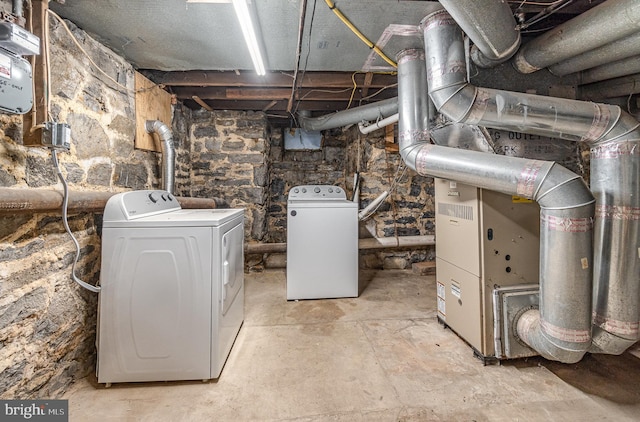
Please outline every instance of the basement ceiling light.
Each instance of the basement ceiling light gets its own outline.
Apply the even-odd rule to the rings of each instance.
[[[260,48],[255,28],[256,28],[254,20],[255,15],[252,16],[248,0],[232,0],[233,5],[237,16],[252,60],[257,74],[261,76],[266,73]]]
[[[254,3],[249,0],[186,0],[187,3],[232,3],[240,25],[248,50],[256,71],[258,75],[263,76],[266,72],[263,60],[263,56],[257,34],[255,22]]]

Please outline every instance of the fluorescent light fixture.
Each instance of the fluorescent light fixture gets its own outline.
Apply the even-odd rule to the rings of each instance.
[[[264,65],[261,52],[251,14],[249,8],[248,0],[232,0],[233,5],[241,27],[243,35],[256,71],[258,75],[265,75],[266,71]]]

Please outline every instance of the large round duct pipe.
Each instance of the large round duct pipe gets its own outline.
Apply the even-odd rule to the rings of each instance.
[[[539,176],[547,171],[546,164],[529,164],[521,169],[521,174],[504,174],[505,165],[496,163],[497,156],[487,156],[484,170],[487,176],[478,177],[479,164],[464,160],[476,176],[468,178],[470,184],[482,187],[489,175],[493,185],[490,189],[505,192],[506,187],[518,186],[518,190],[533,191],[532,197],[541,205],[541,282],[540,311],[527,312],[517,327],[520,337],[545,357],[569,363],[580,359],[590,346],[589,327],[591,320],[591,271],[592,265],[596,289],[595,303],[602,303],[600,310],[595,309],[593,343],[598,345],[597,352],[617,353],[639,339],[637,305],[640,298],[636,293],[623,304],[611,302],[625,294],[621,287],[639,284],[640,262],[638,252],[640,245],[639,208],[635,202],[640,196],[640,187],[636,180],[640,152],[640,131],[638,122],[618,107],[614,106],[473,87],[466,80],[462,32],[448,13],[438,12],[426,17],[422,23],[426,47],[430,96],[439,111],[456,122],[589,142],[597,162],[600,148],[605,145],[612,151],[608,159],[594,165],[591,171],[592,188],[596,201],[594,249],[584,248],[591,243],[592,231],[590,225],[593,210],[587,190],[579,177],[554,165],[542,182],[551,181],[544,191],[537,186]],[[617,293],[600,296],[600,292],[614,289]],[[610,268],[628,268],[628,271],[616,272]],[[593,262],[589,259],[594,250],[598,256]],[[457,151],[460,160],[468,152]],[[418,154],[415,165],[423,165]],[[628,239],[629,243],[623,245],[621,238]]]
[[[521,73],[531,73],[593,49],[597,48],[640,31],[640,2],[636,0],[609,0],[562,24],[524,45],[517,54],[515,60],[515,66]]]
[[[397,54],[396,59],[398,67],[398,101],[399,119],[398,128],[399,148],[403,150],[410,145],[423,142],[429,142],[429,109],[425,59],[424,49],[407,49]]]
[[[591,84],[580,86],[578,92],[579,97],[585,100],[598,101],[605,99],[631,95],[640,93],[640,73],[636,74],[630,75]]]
[[[298,121],[300,128],[311,131],[318,131],[336,128],[358,123],[362,121],[370,121],[388,117],[397,113],[398,109],[397,97],[384,100],[358,107],[318,117],[308,117],[300,115]]]
[[[598,48],[583,53],[579,55],[558,63],[549,67],[549,71],[557,76],[565,76],[570,74],[610,63],[616,61],[640,54],[640,31],[630,36],[615,41]]]
[[[521,41],[520,32],[517,28],[515,19],[508,2],[500,0],[439,0],[443,6],[468,36],[474,44],[471,53],[471,58],[476,65],[486,68],[495,66],[506,61],[515,54],[519,47]]]
[[[595,67],[580,73],[580,83],[581,85],[593,83],[612,79],[629,75],[640,74],[640,55],[636,55],[628,58],[613,62],[612,63]]]
[[[172,194],[174,193],[175,179],[175,149],[171,130],[162,121],[156,120],[148,120],[145,124],[145,128],[148,133],[156,133],[160,139],[162,152],[162,183],[163,189]]]

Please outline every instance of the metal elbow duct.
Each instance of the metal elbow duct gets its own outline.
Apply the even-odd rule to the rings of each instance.
[[[359,123],[364,120],[369,121],[388,117],[398,112],[398,106],[397,99],[395,97],[362,106],[318,117],[308,117],[300,115],[298,121],[300,128],[311,131],[318,131],[331,129]]]
[[[516,53],[521,43],[520,31],[517,29],[516,22],[508,2],[497,0],[439,0],[442,5],[474,43],[471,53],[471,58],[476,65],[484,68],[493,67],[506,61]]]
[[[147,120],[145,123],[145,128],[148,133],[153,133],[157,134],[161,142],[162,156],[162,185],[163,189],[172,194],[174,193],[175,179],[175,148],[171,131],[164,123],[158,120]]]
[[[504,174],[504,169],[496,169],[496,155],[484,167],[474,163],[457,175],[459,181],[504,192],[508,186],[524,184],[535,191],[530,197],[541,204],[541,282],[540,311],[527,312],[518,323],[518,333],[524,341],[547,358],[568,363],[578,361],[587,350],[618,354],[640,338],[638,327],[640,318],[640,264],[637,253],[640,243],[640,185],[636,176],[640,171],[640,131],[637,121],[615,106],[473,87],[467,83],[462,48],[462,32],[446,13],[438,12],[426,17],[422,23],[427,54],[429,93],[439,111],[456,122],[588,142],[592,147],[591,187],[596,200],[594,230],[591,222],[595,212],[591,194],[579,177],[560,167],[532,163],[521,169],[521,174]],[[593,343],[590,335],[592,290],[595,295],[593,302]],[[416,164],[420,169],[424,153],[417,152]],[[478,177],[478,170],[491,177],[492,182],[488,187],[486,177]],[[468,152],[457,151],[459,160]],[[540,174],[546,174],[539,184],[537,180]],[[593,229],[595,233],[593,250],[591,241]],[[430,174],[434,163],[428,162]],[[472,177],[459,178],[471,172]],[[592,287],[592,270],[595,283]],[[595,259],[590,260],[595,249]]]

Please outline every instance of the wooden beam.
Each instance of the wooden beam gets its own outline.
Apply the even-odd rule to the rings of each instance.
[[[202,88],[194,87],[177,87],[172,90],[180,100],[193,99],[193,96],[197,96],[202,100],[278,100],[289,99],[290,94],[290,90],[286,88],[229,88],[225,89],[216,87],[206,87]],[[335,90],[335,92],[327,92],[328,90],[301,89],[297,93],[296,99],[307,101],[328,101],[341,100],[348,101],[351,95],[351,90]],[[389,98],[397,95],[397,89],[388,89],[376,96],[374,100],[379,100]],[[361,93],[356,92],[352,98],[356,101],[362,98]]]
[[[362,97],[363,97],[367,96],[369,88],[370,88],[373,77],[373,73],[371,72],[367,72],[365,76],[364,83],[361,92]]]
[[[287,105],[287,100],[282,100],[276,101],[276,104],[271,106],[272,101],[264,100],[249,101],[231,100],[208,100],[208,104],[215,110],[243,110],[262,111],[270,105],[269,111],[286,111]],[[346,109],[348,103],[348,99],[343,101],[302,101],[297,108],[299,110],[304,110],[328,112],[338,111]],[[185,104],[191,108],[200,107],[192,99],[185,99]]]
[[[33,69],[34,97],[32,111],[23,115],[23,142],[25,146],[34,146],[41,145],[42,129],[30,130],[35,126],[43,123],[49,120],[46,100],[48,83],[47,76],[47,66],[46,55],[44,49],[45,43],[44,43],[47,26],[47,20],[48,0],[33,0],[31,9],[27,12],[32,14],[31,19],[33,26],[30,31],[40,38],[41,42],[41,51],[39,55],[33,56],[31,62]]]
[[[181,71],[171,72],[151,71],[147,70],[143,72],[147,77],[156,83],[174,87],[183,86],[214,87],[255,87],[290,88],[293,81],[293,75],[281,73],[269,73],[264,76],[258,76],[254,73],[242,73],[238,75],[234,72],[200,71]],[[352,76],[353,72],[306,72],[298,86],[302,88],[315,88],[319,87],[330,88],[346,88],[353,87]],[[372,74],[372,79],[369,88],[380,88],[397,83],[397,79],[395,75],[382,74]],[[357,73],[354,77],[358,85],[365,85],[366,74]]]
[[[204,101],[198,96],[197,95],[193,95],[192,98],[195,102],[199,104],[200,106],[208,111],[213,111],[213,109]]]

